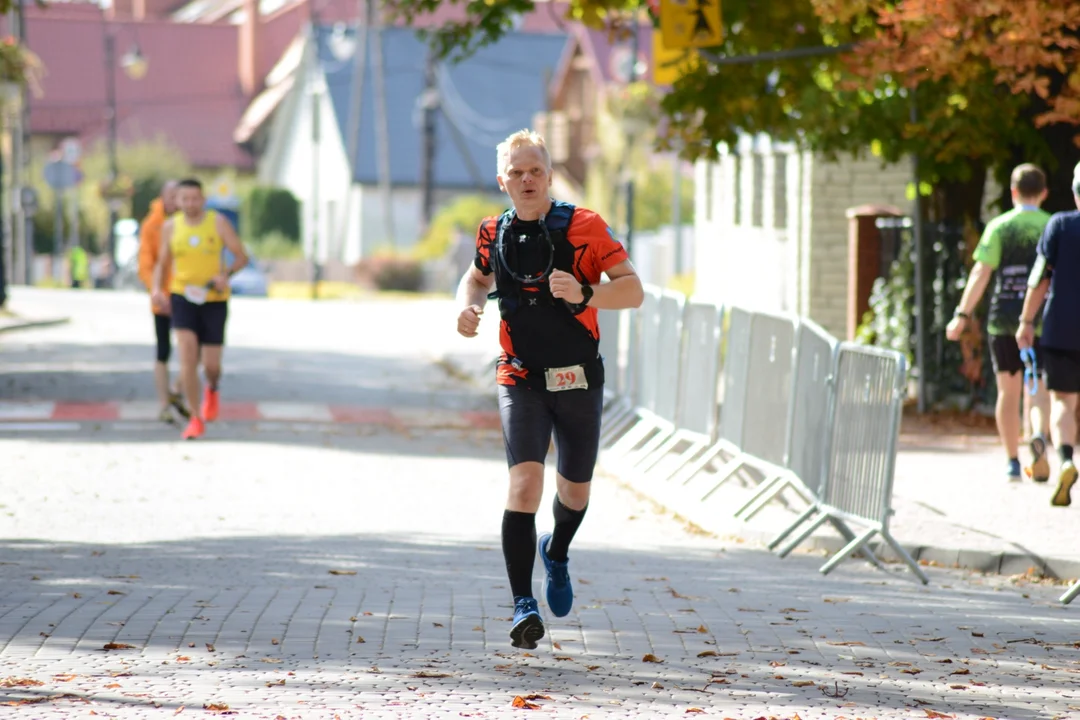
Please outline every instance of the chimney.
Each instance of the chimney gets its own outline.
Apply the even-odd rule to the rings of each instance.
[[[263,79],[258,76],[260,66],[259,62],[260,46],[259,38],[261,27],[259,12],[259,0],[244,0],[244,20],[239,29],[239,76],[242,92],[249,97],[253,96],[260,90]]]

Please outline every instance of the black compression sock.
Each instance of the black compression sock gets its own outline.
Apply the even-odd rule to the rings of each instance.
[[[1071,461],[1073,458],[1073,445],[1062,445],[1059,449],[1060,459],[1064,462]]]
[[[551,539],[546,550],[549,559],[558,562],[566,562],[568,558],[568,551],[572,540],[583,520],[588,506],[579,511],[570,509],[564,505],[556,495],[553,505],[553,512],[555,523]]]
[[[521,597],[533,597],[532,580],[536,544],[535,513],[528,513],[505,510],[502,525],[502,547],[511,591],[515,599]]]

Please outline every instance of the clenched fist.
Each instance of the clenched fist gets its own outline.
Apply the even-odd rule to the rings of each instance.
[[[559,270],[554,270],[550,276],[549,285],[553,296],[576,305],[582,303],[584,300],[581,283],[572,274]]]
[[[463,337],[473,337],[477,336],[477,328],[480,322],[480,318],[484,312],[482,308],[476,305],[470,305],[460,312],[457,325],[457,330]]]

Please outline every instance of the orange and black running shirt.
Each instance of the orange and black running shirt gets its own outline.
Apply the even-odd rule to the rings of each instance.
[[[530,370],[542,378],[545,368],[585,363],[595,359],[595,343],[599,341],[599,329],[596,308],[587,306],[575,316],[563,307],[553,307],[550,313],[534,313],[524,309],[510,318],[501,320],[500,331],[501,356],[497,371],[497,382],[501,385],[517,385],[530,377]],[[579,281],[595,286],[599,284],[603,273],[628,259],[626,250],[600,215],[590,210],[575,208],[565,238],[573,250],[572,272]],[[483,220],[478,229],[474,265],[486,276],[494,272],[496,233],[499,217],[488,217]],[[508,242],[517,242],[524,235],[531,238],[530,245],[535,244],[541,236],[533,230],[539,223],[516,220],[505,231]],[[592,339],[593,357],[583,356],[579,337],[585,337],[586,332]],[[521,357],[518,353],[526,347],[544,347],[543,357]],[[528,337],[519,337],[519,352],[515,352],[515,331]],[[585,332],[577,335],[573,323],[579,323]],[[547,253],[545,248],[536,253]],[[542,258],[538,266],[545,264]]]

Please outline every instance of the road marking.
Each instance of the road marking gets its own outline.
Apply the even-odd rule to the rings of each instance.
[[[52,419],[55,403],[51,402],[24,402],[0,401],[0,420],[47,420]]]
[[[0,422],[0,433],[9,432],[30,432],[53,431],[76,431],[81,428],[81,424],[74,422]]]

